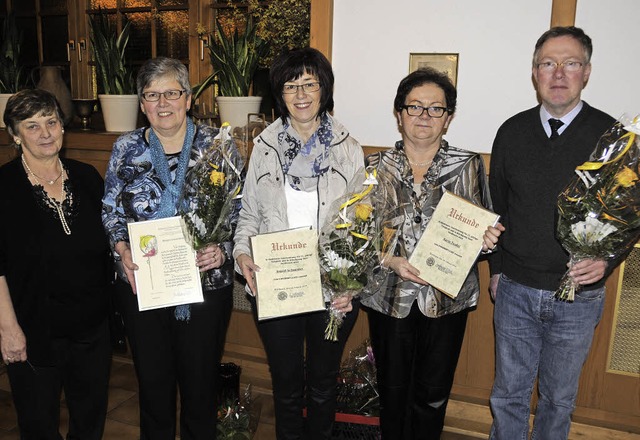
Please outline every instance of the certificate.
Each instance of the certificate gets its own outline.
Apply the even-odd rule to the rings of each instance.
[[[134,272],[136,285],[139,311],[199,302],[203,302],[203,295],[200,275],[195,259],[195,252],[185,238],[183,232],[181,216],[138,222],[128,224],[128,228],[133,261],[140,268]]]
[[[420,272],[419,276],[431,285],[452,298],[456,297],[482,249],[483,235],[489,225],[495,226],[499,219],[498,215],[447,191],[442,197],[409,260]]]
[[[253,260],[261,268],[256,274],[256,278],[258,319],[261,320],[321,310],[325,308],[321,284],[318,250],[318,239],[317,232],[310,227],[305,227],[258,235],[251,237]]]

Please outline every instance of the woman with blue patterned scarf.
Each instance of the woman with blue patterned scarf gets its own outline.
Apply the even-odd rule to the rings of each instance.
[[[142,439],[174,440],[176,432],[176,390],[180,391],[180,434],[182,439],[214,439],[216,433],[218,372],[233,302],[233,263],[230,257],[232,246],[231,241],[205,247],[197,252],[196,262],[202,275],[204,302],[195,304],[142,311],[138,310],[134,272],[137,268],[131,257],[127,223],[176,216],[187,172],[195,163],[199,153],[212,145],[218,130],[205,125],[195,125],[187,113],[191,105],[191,88],[186,67],[177,60],[160,57],[147,61],[141,68],[137,78],[137,88],[141,109],[151,124],[123,135],[115,142],[105,179],[102,219],[116,257],[119,274],[117,282],[117,299],[122,309],[139,385],[140,427]],[[239,208],[235,208],[229,219],[230,224],[235,222]]]

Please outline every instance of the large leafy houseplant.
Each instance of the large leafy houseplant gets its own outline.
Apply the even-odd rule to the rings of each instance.
[[[115,23],[110,22],[106,13],[101,10],[96,14],[92,15],[90,20],[92,52],[96,68],[98,86],[102,93],[109,95],[122,95],[135,94],[135,83],[133,79],[133,71],[131,67],[126,61],[125,50],[129,39],[131,22],[126,22],[118,35]]]
[[[208,43],[210,59],[214,72],[200,84],[193,92],[196,97],[217,78],[220,96],[229,97],[248,96],[251,83],[260,59],[269,52],[269,44],[257,34],[257,27],[252,17],[248,16],[246,20],[244,32],[240,33],[237,27],[229,35],[225,34],[222,26],[217,19],[215,23],[215,33],[208,36]]]
[[[6,17],[2,26],[2,30],[0,42],[0,93],[14,93],[25,87],[27,83],[27,77],[22,66],[19,61],[23,36],[23,32],[17,27],[14,14],[10,13]]]

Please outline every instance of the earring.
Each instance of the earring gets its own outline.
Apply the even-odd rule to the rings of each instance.
[[[14,139],[14,141],[16,145],[20,145],[21,144],[21,140],[19,138],[15,138],[17,139]]]
[[[64,128],[62,128],[61,131],[63,134],[65,132]]]

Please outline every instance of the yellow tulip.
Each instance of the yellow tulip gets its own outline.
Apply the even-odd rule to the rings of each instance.
[[[630,187],[634,185],[639,180],[638,176],[634,171],[627,167],[625,167],[615,175],[617,184],[624,187]]]
[[[361,220],[359,221],[364,221],[368,220],[373,210],[373,209],[372,205],[362,203],[355,206],[355,213],[356,219]]]
[[[224,172],[217,171],[213,170],[210,174],[210,182],[215,186],[220,186],[224,185],[225,180],[225,176]]]

